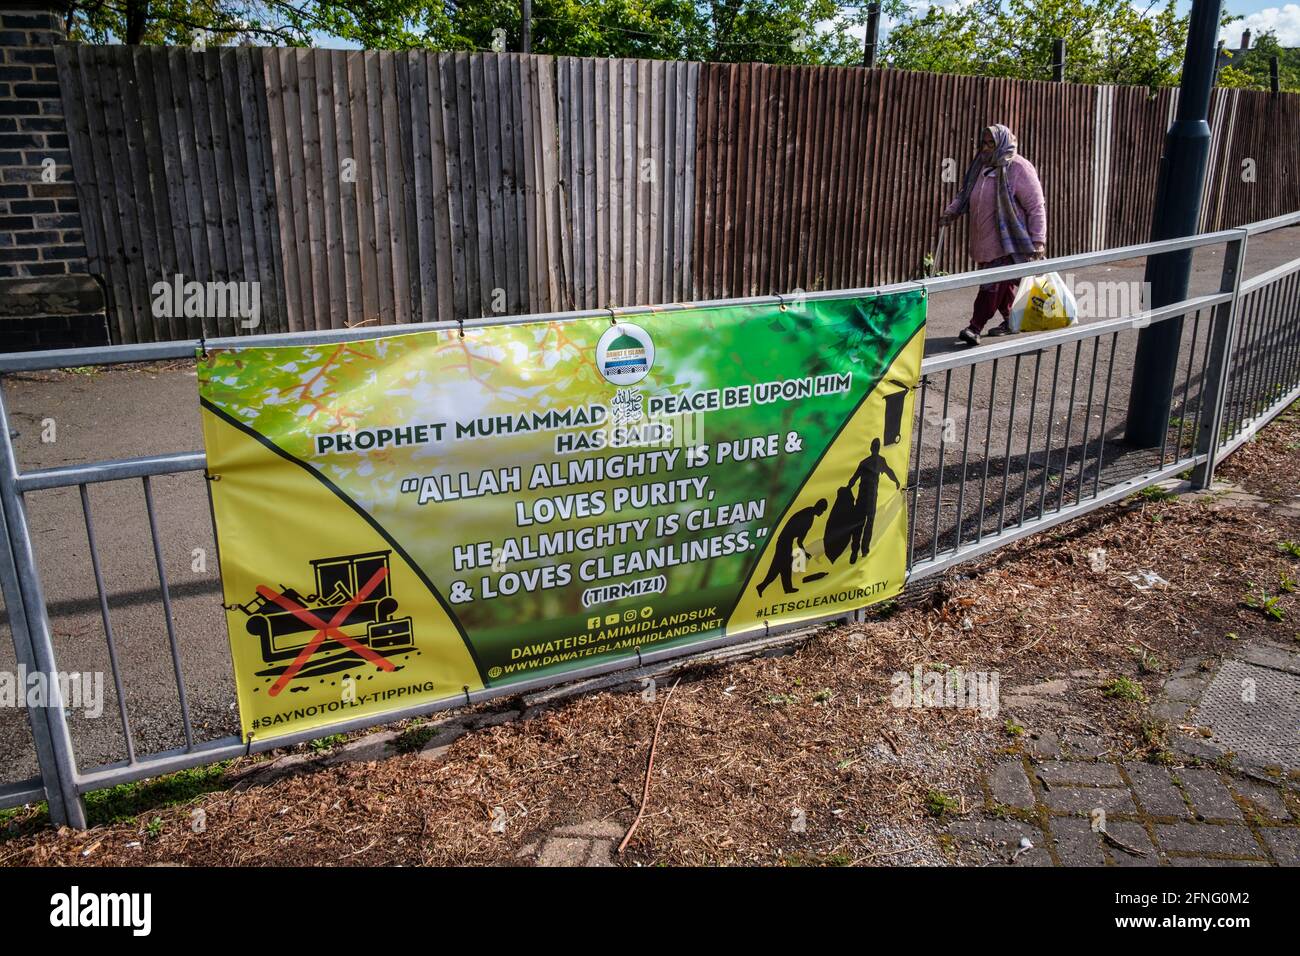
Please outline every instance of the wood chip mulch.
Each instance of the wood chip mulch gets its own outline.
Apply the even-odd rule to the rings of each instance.
[[[1138,760],[1162,748],[1143,703],[1106,695],[1108,681],[1127,675],[1153,697],[1170,670],[1187,655],[1221,653],[1233,639],[1295,640],[1300,629],[1300,599],[1281,588],[1287,578],[1300,578],[1300,562],[1279,549],[1279,542],[1300,540],[1300,522],[1273,509],[1219,508],[1203,500],[1129,500],[1007,548],[950,576],[921,603],[903,603],[869,623],[823,629],[788,656],[757,658],[695,673],[678,685],[665,711],[645,813],[619,862],[626,864],[932,864],[958,861],[933,813],[935,793],[951,797],[960,812],[980,802],[979,771],[1020,742],[1009,722],[1033,730],[1083,725]],[[410,754],[330,767],[221,791],[84,832],[32,829],[17,818],[0,842],[0,865],[136,865],[170,861],[192,865],[515,864],[555,827],[592,820],[630,825],[641,805],[650,741],[666,695],[603,692],[539,708],[522,719],[466,734],[435,761]],[[999,673],[1002,692],[1075,673],[1066,699],[1069,709],[983,715],[970,709],[909,709],[891,705],[891,676],[917,665]],[[1221,476],[1266,497],[1294,497],[1300,465],[1300,415],[1293,411],[1265,430],[1221,471]],[[1251,584],[1280,595],[1286,619],[1277,622],[1242,603]],[[1140,589],[1147,571],[1169,583]],[[201,808],[205,827],[194,833],[195,810]]]

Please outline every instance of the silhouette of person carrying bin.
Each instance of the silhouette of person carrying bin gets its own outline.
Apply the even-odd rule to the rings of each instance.
[[[794,548],[796,543],[801,550],[806,550],[804,540],[815,520],[827,510],[827,503],[824,498],[818,500],[814,505],[800,510],[792,515],[780,532],[774,550],[772,562],[765,578],[757,587],[757,593],[761,597],[765,588],[780,575],[785,594],[795,593],[798,589],[793,586],[792,573],[794,561]]]
[[[854,505],[850,551],[850,563],[856,563],[859,554],[865,555],[870,548],[876,515],[881,474],[886,474],[901,491],[901,483],[880,452],[881,443],[879,438],[874,438],[871,445],[871,454],[861,461],[844,488],[851,492],[855,483],[859,485]]]

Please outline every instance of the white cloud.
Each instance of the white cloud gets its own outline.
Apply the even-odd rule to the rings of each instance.
[[[1230,48],[1238,48],[1242,32],[1248,28],[1255,38],[1270,29],[1276,34],[1279,44],[1285,47],[1300,47],[1300,4],[1288,3],[1281,7],[1271,7],[1246,15],[1239,20],[1232,22],[1222,33],[1222,37]]]

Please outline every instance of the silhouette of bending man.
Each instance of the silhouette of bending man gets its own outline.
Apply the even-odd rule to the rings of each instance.
[[[766,577],[757,587],[757,593],[761,597],[765,589],[776,577],[780,576],[785,593],[794,593],[798,590],[793,586],[792,573],[794,558],[794,546],[796,542],[801,550],[806,550],[804,540],[816,518],[826,511],[827,503],[824,498],[818,500],[815,505],[802,509],[791,516],[782,529],[777,540],[771,565]]]
[[[876,514],[880,480],[882,472],[890,478],[901,491],[901,483],[880,452],[881,439],[875,438],[871,445],[871,454],[860,463],[845,487],[851,491],[855,482],[859,484],[855,503],[850,555],[850,563],[855,563],[860,553],[865,555],[870,547]]]

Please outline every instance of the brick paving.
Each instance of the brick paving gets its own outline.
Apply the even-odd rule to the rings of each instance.
[[[990,865],[1128,866],[1300,866],[1300,770],[1278,744],[1294,740],[1294,728],[1279,714],[1252,712],[1253,697],[1238,708],[1225,708],[1214,692],[1218,676],[1243,663],[1283,677],[1300,676],[1300,652],[1287,645],[1259,641],[1243,644],[1226,660],[1191,658],[1170,674],[1149,712],[1179,728],[1166,765],[1126,760],[1112,751],[1102,736],[1043,730],[1023,738],[1017,753],[1004,756],[979,780],[983,803],[948,828],[948,835],[974,858]],[[1036,701],[1041,694],[1063,697],[1070,683],[1063,679],[1011,690],[1004,700]],[[1239,753],[1222,738],[1224,716],[1238,729]],[[1281,753],[1282,764],[1259,759]],[[1262,705],[1276,712],[1277,706],[1261,698]],[[1070,676],[1087,677],[1091,672],[1077,671]]]
[[[1293,783],[1274,785],[1254,778],[1205,767],[1167,767],[1115,759],[1052,755],[1039,739],[1021,755],[1006,757],[983,778],[984,805],[948,827],[950,836],[979,859],[994,865],[1035,866],[1101,866],[1300,865],[1300,792]]]
[[[624,834],[624,827],[615,821],[605,820],[591,820],[554,829],[539,842],[527,845],[517,854],[520,861],[532,861],[533,865],[541,867],[565,867],[614,866],[613,857],[617,843]]]

